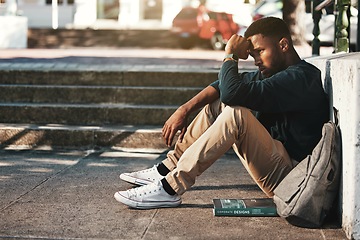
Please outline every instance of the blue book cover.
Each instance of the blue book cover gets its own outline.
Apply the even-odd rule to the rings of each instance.
[[[271,198],[256,198],[254,199],[213,199],[214,207],[213,212],[215,216],[278,216],[276,209],[276,205]]]

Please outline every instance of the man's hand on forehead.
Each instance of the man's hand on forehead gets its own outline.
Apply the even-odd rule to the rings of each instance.
[[[253,45],[250,38],[248,38],[247,41],[249,46],[249,50],[252,50],[253,49]]]
[[[244,60],[248,58],[250,46],[252,46],[251,42],[247,39],[246,38],[235,34],[229,40],[225,48],[225,52],[228,54],[236,54],[240,59],[244,59]]]
[[[250,39],[250,38],[247,39],[248,45],[248,50],[247,50],[250,55],[252,56],[252,52],[254,51],[254,47]]]

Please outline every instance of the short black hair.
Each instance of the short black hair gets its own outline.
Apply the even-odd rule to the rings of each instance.
[[[265,17],[255,21],[249,26],[245,32],[244,36],[247,38],[257,34],[262,34],[263,36],[270,37],[275,37],[280,39],[283,37],[289,38],[290,42],[291,40],[291,36],[288,25],[282,19],[274,17]]]

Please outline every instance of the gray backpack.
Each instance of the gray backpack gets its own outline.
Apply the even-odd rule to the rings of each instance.
[[[338,123],[337,110],[334,108],[335,116],[335,123],[331,121],[323,125],[322,138],[313,150],[311,155],[302,160],[279,184],[274,191],[274,201],[276,205],[278,214],[287,220],[290,224],[301,227],[314,228],[320,227],[331,209],[335,199],[338,195],[341,169],[341,139]]]

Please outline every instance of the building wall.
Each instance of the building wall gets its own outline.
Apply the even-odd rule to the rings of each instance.
[[[74,20],[75,21],[71,22],[73,25],[73,27],[91,27],[96,22],[97,16],[97,9],[96,0],[75,0],[75,7],[74,11],[75,11],[74,16]]]
[[[135,29],[169,29],[176,14],[185,6],[192,6],[196,7],[200,4],[201,0],[59,0],[57,11],[53,12],[52,0],[18,0],[17,14],[28,18],[28,28],[50,28],[55,25],[53,15],[58,22],[58,28],[77,28],[112,29],[116,28]],[[249,20],[250,4],[244,4],[244,1],[234,0],[207,0],[207,5],[211,10],[224,11],[235,14],[234,19],[238,23],[236,15],[240,16],[246,22]],[[4,15],[4,3],[0,7],[0,15]],[[14,0],[6,0],[9,2]],[[247,18],[243,17],[249,15]]]
[[[161,9],[157,8],[152,9],[148,6],[151,0],[120,0],[120,7],[118,23],[120,27],[129,28],[168,28],[172,25],[172,20],[181,9],[183,4],[182,0],[171,0],[153,1],[157,4],[161,4]],[[148,14],[152,10],[157,11],[156,14]]]
[[[45,0],[18,0],[18,9],[17,14],[28,18],[28,28],[51,28],[53,25],[53,9],[51,4],[47,4]],[[58,5],[58,17],[57,24],[59,28],[65,28],[67,24],[72,23],[74,19],[74,13],[75,8],[74,4],[70,4],[69,5],[67,1],[63,1],[63,3]]]
[[[0,41],[0,49],[7,48],[26,48],[27,46],[27,18],[18,16],[0,16],[0,24],[1,28]]]
[[[112,14],[117,11],[120,13],[115,17],[107,17],[106,6],[111,1],[107,0],[75,0],[73,4],[69,4],[67,0],[62,0],[58,5],[58,27],[61,28],[120,28],[146,28],[150,27],[157,28],[166,28],[170,27],[173,18],[181,8],[183,0],[117,0],[119,9],[109,9],[113,10]],[[18,14],[28,18],[28,24],[29,28],[51,28],[53,20],[53,9],[51,4],[51,0],[18,0]],[[0,15],[4,15],[6,4],[0,5]],[[155,2],[155,9],[151,8]],[[161,8],[156,8],[159,4]]]

